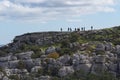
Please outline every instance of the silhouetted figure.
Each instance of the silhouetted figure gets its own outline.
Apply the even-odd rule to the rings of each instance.
[[[77,31],[76,27],[75,30],[76,31]]]
[[[80,30],[80,28],[77,28],[78,33]]]
[[[60,29],[61,31],[62,33],[62,28]]]
[[[84,30],[85,32],[85,27],[83,28]]]
[[[81,29],[83,32],[83,27]]]
[[[70,32],[72,32],[72,29],[70,27]]]
[[[68,26],[68,31],[69,33],[70,29]]]
[[[93,30],[93,26],[91,26],[91,30]]]

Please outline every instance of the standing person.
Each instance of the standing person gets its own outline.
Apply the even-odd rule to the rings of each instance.
[[[77,28],[78,33],[80,30],[80,28]]]
[[[72,32],[72,29],[70,27],[70,32]]]
[[[76,31],[77,31],[76,27],[75,30]]]
[[[91,30],[93,30],[93,26],[91,26]]]
[[[83,31],[83,27],[82,26],[81,31]]]
[[[85,32],[85,28],[84,26],[84,30]]]
[[[68,26],[68,31],[69,33],[70,29]]]
[[[60,29],[61,31],[62,33],[62,28]]]

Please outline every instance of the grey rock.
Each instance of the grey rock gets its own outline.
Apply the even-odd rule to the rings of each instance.
[[[31,55],[35,53],[32,51],[27,51],[29,52],[18,53],[15,55],[19,58],[18,59],[24,60],[31,59]]]
[[[99,56],[95,56],[94,59],[95,63],[104,63],[106,58],[105,57],[104,55],[97,55]]]
[[[17,57],[15,56],[11,56],[11,60],[14,61],[12,60],[17,60]]]
[[[8,62],[0,62],[0,67],[3,68],[8,68],[9,65]]]
[[[11,68],[17,68],[19,60],[14,60],[16,61],[10,61],[8,62],[8,66],[6,67]]]
[[[66,75],[70,74],[74,73],[74,70],[72,66],[64,66],[59,70],[58,75],[61,77],[68,76]]]
[[[50,80],[52,78],[49,76],[40,76],[39,80]]]
[[[113,51],[117,54],[120,54],[120,45],[116,45],[118,46],[115,46],[115,50]]]
[[[101,43],[99,44],[97,44],[96,49],[96,51],[105,51],[105,45]]]
[[[27,69],[22,69],[20,73],[20,74],[24,75],[28,75],[29,73]]]
[[[73,66],[75,71],[79,71],[79,70],[83,72],[84,72],[84,74],[90,73],[88,72],[90,71],[92,64],[90,63],[86,64],[81,64],[74,66]]]
[[[4,75],[3,72],[0,72],[0,78],[1,80]]]
[[[41,59],[39,58],[35,59],[34,58],[33,62],[35,66],[41,66]]]
[[[103,72],[107,70],[107,68],[105,64],[104,64],[98,63],[100,64],[93,64],[91,70],[92,68],[91,73],[96,74],[102,74]]]
[[[0,62],[4,62],[9,61],[11,60],[11,56],[7,56],[5,57],[0,57]]]
[[[113,48],[113,44],[111,43],[106,43],[105,46],[105,50],[107,51],[111,51]]]
[[[47,54],[51,53],[56,52],[56,51],[55,47],[51,46],[53,47],[49,47],[45,50],[45,54]]]
[[[6,69],[4,70],[7,76],[19,74],[26,75],[24,74],[29,74],[27,70],[28,69]]]
[[[109,64],[109,65],[108,68],[109,66],[109,71],[111,71],[116,72],[117,70],[117,64],[111,63],[113,64]]]
[[[58,57],[60,58],[56,59],[64,65],[69,65],[69,62],[71,58],[69,55],[62,55],[64,56]]]
[[[8,77],[9,76],[11,75],[11,70],[9,69],[4,69],[4,71]]]
[[[84,55],[79,53],[75,53],[74,55],[73,53],[72,60],[73,65],[85,64],[90,63],[89,58],[87,55]]]
[[[56,47],[56,52],[60,52],[61,50],[61,48],[60,47]]]
[[[29,60],[23,60],[23,62],[24,62],[27,69],[30,70],[31,70],[31,68],[35,66],[35,64],[33,60],[31,59],[27,59]]]
[[[4,76],[2,80],[11,80],[6,76]]]
[[[31,70],[32,73],[36,73],[41,69],[43,68],[40,66],[34,66]]]
[[[73,45],[75,47],[79,46],[80,45],[79,42],[74,42]]]

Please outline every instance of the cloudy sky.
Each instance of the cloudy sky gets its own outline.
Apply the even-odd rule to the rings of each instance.
[[[17,35],[19,35],[30,32],[49,31],[58,31],[62,26],[65,31],[68,27],[74,28],[77,27],[86,27],[86,29],[90,29],[91,24],[95,29],[110,27],[118,25],[120,25],[120,0],[0,0],[0,44],[5,44],[11,42],[13,38]]]

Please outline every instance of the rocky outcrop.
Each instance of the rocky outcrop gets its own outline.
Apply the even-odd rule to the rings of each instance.
[[[29,51],[29,52],[17,53],[16,55],[18,59],[23,60],[31,59],[31,55],[35,53],[33,51]]]
[[[50,80],[54,77],[57,77],[61,79],[67,77],[65,76],[75,75],[77,71],[78,72],[83,72],[84,75],[94,74],[95,75],[101,75],[105,72],[107,72],[112,74],[115,76],[116,76],[120,75],[120,45],[114,45],[110,42],[105,42],[107,41],[101,42],[94,41],[90,42],[82,43],[76,42],[72,42],[70,41],[66,47],[61,47],[62,42],[58,47],[57,45],[53,43],[58,43],[63,40],[65,39],[69,39],[70,35],[70,32],[62,32],[64,33],[58,32],[52,32],[47,33],[35,33],[31,34],[29,33],[21,36],[17,36],[12,43],[5,47],[6,52],[8,50],[15,52],[16,53],[9,53],[6,55],[0,57],[0,79],[3,80],[9,80],[10,76],[14,77],[16,75],[22,79],[22,78],[29,77],[28,80],[32,76],[31,80]],[[84,32],[77,34],[83,36],[84,36],[89,38],[88,34],[91,34],[93,33],[97,34],[98,32],[102,34],[102,31],[94,31],[92,32],[87,32],[89,33],[87,34],[83,34]],[[25,50],[31,46],[33,47],[28,50]],[[57,54],[57,58],[56,59],[56,55],[52,53],[56,53]],[[69,53],[64,53],[64,52],[71,52]],[[29,45],[29,47],[25,45]],[[24,45],[26,46],[24,47],[22,46]],[[23,52],[21,52],[22,50],[23,48]],[[9,50],[7,49],[8,47],[9,49]],[[21,51],[18,50],[22,49],[21,50]],[[63,50],[63,53],[62,51],[60,50]],[[45,47],[40,47],[43,46]],[[40,50],[38,49],[41,48]],[[37,45],[37,49],[36,47]],[[52,58],[51,56],[52,54]]]
[[[75,72],[74,71],[74,70],[72,66],[64,66],[61,68],[60,69],[58,73],[58,75],[61,77],[65,77],[63,76],[69,75]]]

